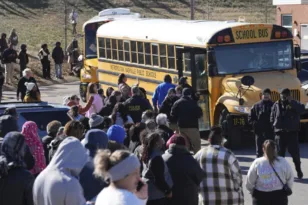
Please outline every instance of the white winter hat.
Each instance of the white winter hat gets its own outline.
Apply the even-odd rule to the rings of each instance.
[[[30,82],[26,82],[25,85],[27,87],[27,91],[31,91],[34,87],[35,85],[35,83]]]

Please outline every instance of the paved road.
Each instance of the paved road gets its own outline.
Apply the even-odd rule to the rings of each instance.
[[[308,204],[307,202],[308,196],[308,144],[301,144],[302,167],[304,174],[304,179],[300,180],[295,179],[293,194],[289,199],[289,205],[304,205]],[[42,95],[42,100],[47,101],[53,103],[62,103],[64,97],[73,94],[78,94],[79,84],[78,82],[69,83],[60,85],[56,85],[41,87],[40,88]],[[255,157],[254,148],[245,148],[247,149],[236,150],[235,153],[240,162],[244,179],[245,180],[249,168]],[[4,99],[7,101],[12,101],[16,100],[16,93],[7,91],[4,94]],[[244,187],[245,200],[245,204],[249,205],[252,204],[250,195],[249,194]],[[292,161],[291,157],[287,157],[288,162],[289,161],[293,168],[296,177],[296,173]],[[201,143],[204,145],[208,142],[204,141]]]

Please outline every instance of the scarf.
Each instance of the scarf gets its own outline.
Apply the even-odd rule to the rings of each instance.
[[[35,122],[29,121],[23,125],[21,134],[22,133],[24,135],[26,144],[28,145],[32,154],[35,159],[35,165],[32,170],[29,171],[33,174],[35,174],[34,175],[39,173],[45,169],[46,165],[46,163],[44,153],[44,149],[42,144],[38,135],[38,128]]]

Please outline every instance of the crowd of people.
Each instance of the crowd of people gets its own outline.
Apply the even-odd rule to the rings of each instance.
[[[80,105],[80,99],[76,94],[65,99],[64,104],[70,107],[68,114],[71,120],[64,125],[57,121],[50,122],[47,126],[47,135],[41,139],[38,135],[38,129],[35,122],[29,121],[23,125],[21,132],[18,132],[17,123],[18,116],[15,108],[8,108],[0,119],[0,201],[2,205],[54,205],[92,204],[103,205],[211,205],[221,204],[226,205],[244,205],[243,180],[240,165],[235,155],[228,149],[223,146],[223,133],[221,127],[212,127],[208,139],[210,144],[201,149],[198,121],[203,112],[197,103],[198,96],[187,82],[186,78],[182,77],[178,86],[173,85],[170,75],[166,75],[163,83],[158,86],[153,96],[154,109],[146,97],[146,91],[138,85],[129,86],[125,75],[121,74],[118,81],[119,89],[107,88],[106,93],[94,84],[89,84],[87,92],[87,102],[85,106]],[[276,143],[272,140],[264,138],[263,142],[258,142],[258,157],[250,167],[245,184],[252,196],[254,205],[288,205],[288,197],[292,192],[294,176],[290,166],[283,156],[278,156]],[[262,126],[253,118],[253,110],[250,121],[256,126]],[[274,126],[283,126],[281,121]],[[268,91],[263,91],[263,100],[265,96]],[[291,106],[295,106],[293,101]]]

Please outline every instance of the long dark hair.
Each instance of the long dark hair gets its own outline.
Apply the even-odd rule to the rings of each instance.
[[[138,124],[132,126],[129,131],[129,135],[131,139],[131,141],[136,142],[140,142],[140,134],[144,129],[145,131],[146,127],[145,123],[141,122],[140,123],[136,123]]]
[[[127,111],[127,110],[124,104],[122,103],[117,103],[114,108],[112,114],[112,119],[114,124],[116,121],[116,117],[117,113],[119,113],[125,124],[126,121],[127,122],[128,119],[127,114],[128,116]]]
[[[263,144],[264,153],[269,162],[269,163],[273,165],[275,160],[278,160],[276,148],[276,143],[272,140],[266,140]]]
[[[75,105],[71,107],[69,113],[71,116],[75,118],[78,117],[79,113],[79,107]]]
[[[97,86],[96,84],[92,83],[90,83],[87,88],[87,102],[90,98],[90,94],[96,93],[94,91],[94,87]]]
[[[142,161],[147,164],[150,159],[152,153],[156,147],[157,146],[157,142],[162,138],[160,133],[158,132],[151,132],[151,133],[147,135],[144,141],[144,144],[142,156]]]
[[[109,97],[110,97],[112,93],[114,90],[112,87],[108,87],[106,91],[106,96]]]
[[[122,83],[124,83],[123,80],[126,76],[124,73],[121,73],[118,78],[118,85]]]

